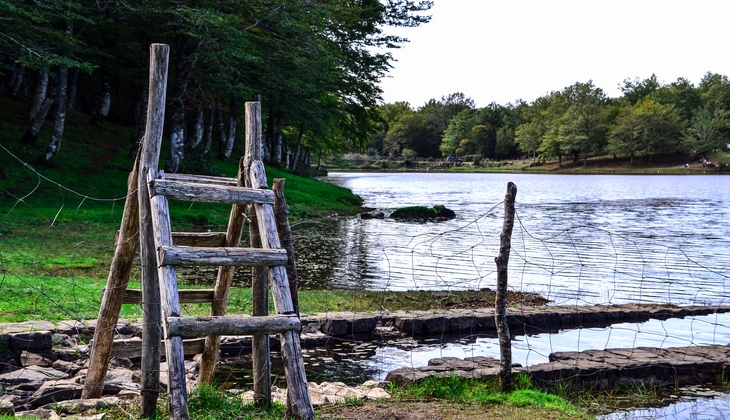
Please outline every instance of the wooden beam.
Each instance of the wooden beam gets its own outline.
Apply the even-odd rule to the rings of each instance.
[[[173,241],[173,245],[178,246],[188,246],[211,247],[221,247],[225,246],[226,236],[225,232],[173,232],[172,235]]]
[[[287,264],[288,257],[285,249],[268,249],[246,248],[222,247],[211,248],[201,247],[161,246],[158,250],[158,257],[161,265],[190,266],[282,266]]]
[[[169,336],[178,336],[184,338],[196,338],[204,336],[270,334],[276,334],[291,331],[301,331],[301,322],[297,316],[284,315],[260,316],[255,317],[249,316],[237,316],[230,315],[224,316],[180,317],[167,317],[168,327],[166,331]]]
[[[235,204],[274,204],[274,193],[269,190],[255,189],[243,187],[212,185],[204,185],[186,182],[172,181],[165,179],[153,179],[150,184],[151,195],[162,195],[170,199],[198,202],[209,202]]]

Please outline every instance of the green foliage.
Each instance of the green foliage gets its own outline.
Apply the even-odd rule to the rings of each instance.
[[[188,403],[191,418],[203,420],[224,420],[228,419],[235,420],[281,419],[285,417],[286,406],[279,403],[274,403],[270,408],[257,408],[253,403],[244,403],[240,396],[227,393],[209,384],[200,384],[189,396]]]

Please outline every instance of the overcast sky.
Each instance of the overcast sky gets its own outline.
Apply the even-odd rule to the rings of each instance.
[[[407,101],[416,109],[432,98],[437,99],[454,92],[462,92],[481,108],[492,102],[504,104],[520,99],[530,102],[551,91],[559,90],[574,83],[591,80],[611,97],[621,96],[618,84],[627,78],[648,78],[653,72],[661,83],[670,83],[683,76],[696,84],[707,71],[730,76],[730,0],[724,0],[475,0],[435,0],[431,22],[420,27],[392,31],[411,40],[400,49],[392,50],[396,63],[381,84],[384,102]]]

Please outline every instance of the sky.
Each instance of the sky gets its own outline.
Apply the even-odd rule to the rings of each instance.
[[[430,23],[414,28],[394,28],[387,31],[410,39],[401,49],[391,50],[396,61],[381,85],[384,103],[406,101],[416,109],[431,99],[438,99],[451,93],[460,92],[473,99],[478,108],[492,103],[505,104],[521,99],[529,102],[552,91],[558,91],[577,82],[592,82],[610,97],[622,96],[618,86],[625,79],[646,79],[654,73],[660,83],[669,84],[682,76],[697,85],[707,71],[730,76],[730,0],[581,0],[435,0]]]

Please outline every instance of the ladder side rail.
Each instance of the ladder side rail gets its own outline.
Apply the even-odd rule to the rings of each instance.
[[[303,359],[299,334],[292,331],[280,333],[282,357],[284,365],[288,394],[288,410],[296,419],[314,419],[314,413],[309,393]],[[285,267],[281,266],[269,267],[269,276],[276,313],[282,315],[296,314],[292,299]],[[262,246],[264,248],[280,248],[273,207],[268,204],[255,204]],[[261,160],[252,162],[250,173],[253,188],[267,188],[265,169]]]
[[[189,413],[187,403],[187,395],[183,343],[181,337],[171,336],[167,330],[167,322],[163,322],[163,332],[165,339],[165,349],[168,368],[168,405],[171,418],[177,420],[189,420]],[[181,306],[179,301],[177,279],[175,267],[170,265],[160,265],[157,261],[157,266],[163,319],[181,316]],[[168,202],[166,197],[162,195],[154,195],[150,190],[150,201],[154,240],[156,246],[172,246],[172,239]],[[148,182],[158,176],[153,169],[149,171]],[[158,175],[164,177],[164,172]]]

